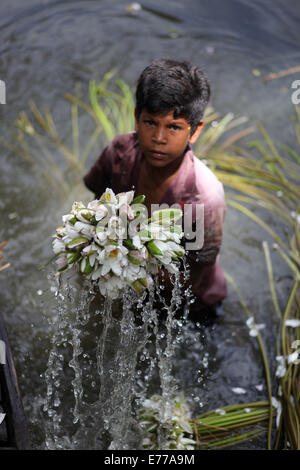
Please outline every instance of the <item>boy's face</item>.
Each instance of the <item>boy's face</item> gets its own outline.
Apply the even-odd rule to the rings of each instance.
[[[195,143],[203,127],[203,121],[200,121],[195,132],[191,136],[191,129],[189,124],[186,119],[182,117],[174,118],[174,112],[172,111],[167,114],[162,116],[152,115],[143,109],[138,119],[136,112],[135,129],[138,135],[140,145],[146,160],[148,164],[157,168],[166,166],[178,159],[183,155],[187,145]]]

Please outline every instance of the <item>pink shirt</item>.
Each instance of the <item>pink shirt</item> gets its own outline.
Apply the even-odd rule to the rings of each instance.
[[[192,272],[193,277],[192,292],[205,304],[213,304],[224,299],[227,294],[226,284],[223,272],[219,262],[219,255],[222,239],[222,230],[226,209],[223,186],[209,168],[194,155],[192,149],[188,148],[177,174],[170,184],[160,202],[170,205],[178,203],[182,206],[186,204],[204,204],[204,245],[199,251],[190,250],[186,258],[194,260]],[[109,187],[116,193],[136,189],[143,155],[141,151],[136,132],[116,136],[104,150],[84,179],[86,185],[98,198]]]

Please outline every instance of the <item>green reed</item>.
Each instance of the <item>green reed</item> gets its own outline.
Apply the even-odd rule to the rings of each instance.
[[[300,189],[299,185],[300,171],[300,156],[289,146],[277,144],[273,141],[261,123],[256,128],[261,134],[261,139],[248,142],[246,146],[240,147],[235,144],[214,146],[209,153],[208,164],[226,187],[227,204],[245,215],[261,226],[273,239],[272,247],[287,264],[291,271],[291,283],[289,297],[285,308],[281,311],[277,297],[271,255],[267,241],[263,240],[262,245],[265,256],[272,302],[277,320],[278,337],[276,338],[277,350],[277,358],[281,357],[285,369],[278,375],[277,396],[282,408],[279,423],[275,433],[275,438],[272,445],[272,396],[271,373],[261,335],[257,334],[265,371],[270,409],[269,416],[267,448],[300,450],[300,393],[299,368],[297,352],[300,330],[299,326],[290,327],[286,325],[286,320],[300,320],[300,229],[299,217],[300,209]],[[283,222],[285,226],[285,237],[281,236],[255,212],[255,208],[262,208]],[[294,123],[297,138],[299,142],[300,112],[296,110],[297,119]],[[239,292],[242,307],[249,316],[246,305]],[[227,280],[238,290],[232,278],[226,273]],[[201,143],[197,154],[201,155]]]
[[[224,448],[251,439],[261,432],[267,433],[267,449],[278,448],[300,449],[300,385],[298,360],[288,363],[288,358],[295,350],[295,341],[299,341],[300,328],[286,327],[286,319],[300,319],[300,232],[299,228],[300,206],[300,156],[293,147],[273,141],[262,124],[241,128],[247,122],[246,118],[235,119],[231,112],[221,118],[216,111],[209,107],[204,115],[205,127],[199,138],[195,151],[199,158],[205,158],[207,164],[225,186],[227,205],[248,217],[263,228],[274,241],[272,248],[289,266],[291,273],[291,282],[289,298],[285,307],[281,308],[278,301],[273,273],[272,258],[268,243],[262,239],[262,245],[265,256],[270,292],[279,334],[275,339],[277,347],[277,356],[282,356],[286,367],[285,374],[279,378],[276,386],[282,409],[278,426],[274,428],[275,409],[272,404],[272,385],[271,380],[275,359],[268,359],[261,334],[256,337],[260,349],[267,385],[267,401],[248,404],[238,404],[223,408],[226,412],[226,418],[217,414],[215,410],[205,413],[192,421],[199,448]],[[42,110],[33,102],[29,102],[29,111],[20,113],[13,129],[8,129],[10,140],[0,137],[1,145],[27,162],[52,186],[60,200],[69,198],[73,188],[80,183],[90,161],[95,161],[100,149],[117,134],[129,132],[134,129],[134,98],[130,87],[120,79],[113,81],[114,72],[108,72],[100,82],[90,81],[88,90],[89,102],[77,92],[73,94],[68,93],[63,97],[70,110],[70,131],[67,137],[62,136],[49,109],[45,105]],[[286,236],[280,235],[256,213],[256,209],[263,209],[265,214],[270,214],[286,226]],[[248,318],[252,316],[234,279],[226,272],[227,279],[238,293],[242,309]],[[296,106],[292,122],[297,140],[300,144],[300,112]],[[88,122],[89,138],[81,137]],[[242,144],[243,140],[255,133],[255,139]],[[244,408],[251,408],[246,414]]]

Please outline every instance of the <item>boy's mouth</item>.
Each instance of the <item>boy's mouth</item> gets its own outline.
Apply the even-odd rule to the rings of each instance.
[[[167,154],[163,152],[156,150],[150,150],[150,152],[151,156],[158,159],[165,158],[165,157]]]

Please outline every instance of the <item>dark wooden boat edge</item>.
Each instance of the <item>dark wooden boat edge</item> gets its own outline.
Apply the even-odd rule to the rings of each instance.
[[[5,416],[2,425],[5,424],[6,430],[6,438],[1,440],[0,441],[0,450],[25,450],[31,448],[26,418],[20,391],[12,353],[7,332],[7,330],[2,317],[0,313],[0,340],[4,341],[5,345],[6,357],[5,364],[0,364],[1,407]]]

